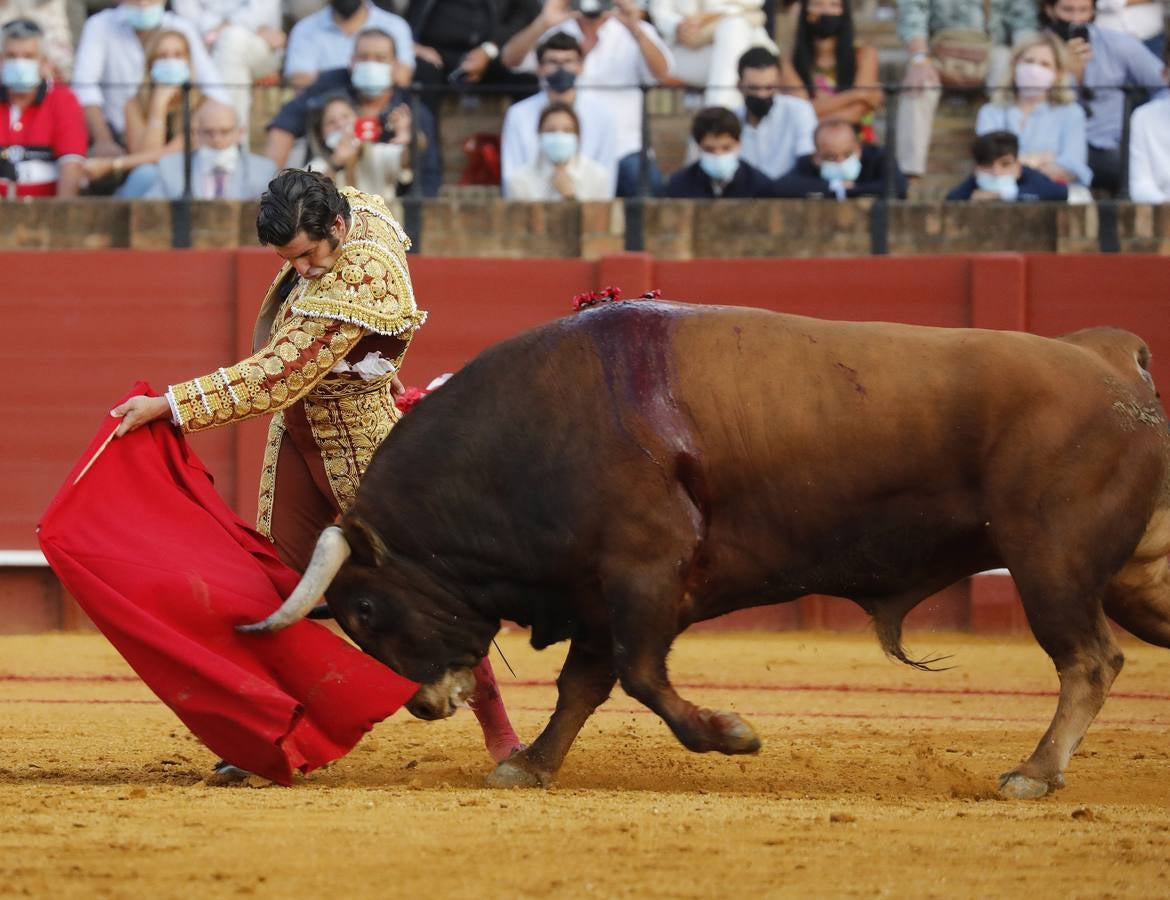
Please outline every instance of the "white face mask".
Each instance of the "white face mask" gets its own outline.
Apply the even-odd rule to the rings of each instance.
[[[825,161],[820,164],[820,172],[822,179],[831,183],[835,181],[846,182],[856,182],[861,172],[862,166],[860,156],[855,154],[843,160],[837,161]]]
[[[568,132],[542,132],[539,136],[541,151],[548,160],[555,165],[566,163],[576,155],[578,147],[578,139],[576,134]]]
[[[975,172],[976,186],[981,190],[998,194],[1001,200],[1010,202],[1016,200],[1018,196],[1018,182],[1012,175],[997,175],[987,172]]]
[[[1020,62],[1015,66],[1014,81],[1018,94],[1022,97],[1036,97],[1043,96],[1054,85],[1056,74],[1054,70],[1044,66],[1025,62]]]
[[[352,129],[340,129],[324,135],[323,140],[326,147],[330,150],[335,150],[341,144],[347,133],[351,133]]]
[[[209,169],[220,169],[230,172],[234,171],[238,164],[240,157],[240,149],[238,145],[232,145],[222,149],[217,149],[209,147],[199,148]]]

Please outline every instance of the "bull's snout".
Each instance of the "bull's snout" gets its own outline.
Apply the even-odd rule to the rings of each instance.
[[[459,706],[465,705],[475,689],[475,679],[470,669],[450,670],[438,681],[420,686],[413,697],[406,704],[407,710],[416,717],[425,720],[435,720],[451,716]]]

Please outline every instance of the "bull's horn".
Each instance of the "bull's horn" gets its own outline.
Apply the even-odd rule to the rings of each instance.
[[[260,622],[236,626],[239,632],[268,632],[280,630],[304,618],[317,603],[351,553],[351,549],[342,530],[336,526],[329,526],[321,533],[308,566],[298,585],[277,611]]]

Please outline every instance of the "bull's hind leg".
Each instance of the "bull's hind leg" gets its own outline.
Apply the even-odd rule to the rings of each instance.
[[[531,745],[502,762],[488,775],[487,784],[494,787],[536,787],[550,784],[584,723],[599,705],[607,699],[616,681],[608,640],[589,642],[578,636],[572,640],[566,661],[557,680],[558,692],[557,706],[547,726]]]
[[[1166,559],[1170,552],[1170,511],[1159,510],[1151,519],[1139,545],[1132,557],[1110,583],[1105,595],[1104,608],[1108,616],[1139,638],[1157,646],[1170,648],[1170,562]]]

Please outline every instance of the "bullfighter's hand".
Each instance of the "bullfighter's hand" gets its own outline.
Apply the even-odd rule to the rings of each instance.
[[[122,420],[115,432],[116,437],[120,437],[140,427],[158,419],[170,417],[171,413],[170,405],[165,397],[149,397],[142,395],[137,395],[129,398],[111,411],[111,415]]]
[[[391,380],[390,385],[391,397],[396,398],[403,395],[406,390],[405,386],[398,376],[394,375]]]

